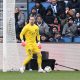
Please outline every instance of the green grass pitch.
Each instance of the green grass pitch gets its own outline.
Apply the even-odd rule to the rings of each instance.
[[[0,72],[0,80],[80,80],[80,72],[78,71],[53,71],[49,73],[39,73],[36,71],[28,72],[30,71],[26,71],[22,74],[19,72]]]

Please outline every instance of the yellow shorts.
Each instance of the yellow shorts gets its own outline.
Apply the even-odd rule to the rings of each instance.
[[[40,53],[41,51],[38,47],[37,43],[29,43],[25,46],[26,52],[26,54],[30,54],[31,52],[31,54]]]

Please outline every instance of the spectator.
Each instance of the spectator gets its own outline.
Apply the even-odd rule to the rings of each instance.
[[[80,26],[77,27],[76,36],[80,36]]]
[[[19,8],[15,8],[15,25],[16,33],[16,37],[18,41],[20,40],[19,36],[22,29],[25,24],[25,17],[23,13],[21,12]]]
[[[43,20],[46,12],[45,6],[44,8],[43,6],[40,2],[36,2],[34,7],[37,11],[37,14],[40,14],[42,16]]]
[[[70,17],[68,20],[68,22],[64,25],[62,33],[63,36],[68,36],[72,37],[76,35],[77,26],[78,25],[74,24],[74,20]]]
[[[52,31],[53,27],[57,26],[55,27],[57,27],[59,32],[61,31],[61,26],[60,22],[61,24],[60,19],[59,17],[55,17],[52,24],[49,24],[50,29],[50,33]]]
[[[71,0],[72,5],[71,3],[71,9],[75,11],[79,11],[80,9],[80,2],[77,1],[79,0]]]
[[[74,22],[77,26],[80,26],[80,13],[76,13],[76,16]]]
[[[50,26],[54,23],[53,20],[54,22],[54,17],[52,9],[47,9],[46,11],[45,22]]]
[[[41,42],[48,42],[48,36],[46,34],[42,34],[41,37]]]
[[[65,9],[65,13],[67,18],[71,17],[75,17],[75,10],[74,12],[71,8],[67,7]]]
[[[38,14],[36,23],[39,27],[40,31],[40,35],[44,34],[49,35],[49,28],[47,24],[45,23],[40,15],[39,16]]]
[[[59,32],[58,31],[58,28],[55,26],[54,26],[51,31],[50,33],[51,33],[49,37],[49,38],[54,37],[55,33]]]
[[[80,13],[76,13],[76,16],[74,22],[77,26],[77,28],[76,35],[79,36],[80,36]]]
[[[71,7],[71,5],[72,5],[70,0],[64,0],[65,9],[67,7]]]
[[[30,15],[30,16],[34,16],[35,20],[37,17],[37,12],[36,8],[32,8]]]
[[[56,35],[55,36],[53,42],[57,42],[61,43],[65,41],[63,40],[60,33],[58,32],[54,34]]]
[[[61,25],[59,24],[61,23],[59,18],[55,17],[53,27],[56,26],[57,27],[59,32],[60,32]]]
[[[57,0],[51,0],[51,4],[48,8],[48,9],[52,9],[53,13],[54,16],[54,14],[58,16],[63,12],[64,12],[63,6],[62,8],[61,5],[59,5]]]
[[[61,37],[61,35],[58,31],[58,28],[57,27],[53,27],[52,31],[52,35],[49,39],[49,42],[64,42]]]

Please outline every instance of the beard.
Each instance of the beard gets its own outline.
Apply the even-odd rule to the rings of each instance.
[[[38,24],[41,24],[43,22],[38,22]]]
[[[71,25],[72,27],[72,23],[68,23],[69,28]]]

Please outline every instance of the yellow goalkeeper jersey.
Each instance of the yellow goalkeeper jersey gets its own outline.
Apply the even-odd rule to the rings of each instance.
[[[36,43],[36,38],[39,42],[40,40],[39,27],[38,26],[34,24],[32,27],[32,25],[28,23],[28,24],[25,25],[20,34],[20,39],[23,40],[23,36],[25,36],[25,39],[27,43]]]

